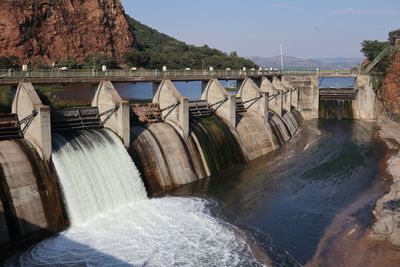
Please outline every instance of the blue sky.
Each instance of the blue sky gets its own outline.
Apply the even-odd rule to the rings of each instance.
[[[236,51],[243,56],[274,56],[279,54],[279,45],[283,44],[284,54],[304,58],[339,57],[361,57],[360,44],[364,39],[371,39],[386,40],[388,32],[400,27],[400,0],[382,0],[378,1],[362,0],[315,0],[281,1],[257,0],[248,1],[240,0],[199,0],[195,1],[181,0],[150,0],[144,1],[122,0],[126,13],[145,24],[178,39],[191,44],[200,45],[207,44],[212,47],[220,49],[226,52]]]

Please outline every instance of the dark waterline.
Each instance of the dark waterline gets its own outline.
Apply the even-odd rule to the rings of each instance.
[[[223,207],[221,212],[228,220],[242,228],[249,229],[256,229],[271,237],[275,246],[288,252],[298,261],[303,264],[311,259],[324,232],[335,216],[360,195],[370,189],[377,180],[379,165],[384,159],[386,148],[377,136],[377,126],[371,122],[344,120],[313,120],[305,123],[294,140],[277,151],[243,166],[238,166],[224,173],[183,187],[173,192],[174,195],[204,196],[214,198],[221,202]]]

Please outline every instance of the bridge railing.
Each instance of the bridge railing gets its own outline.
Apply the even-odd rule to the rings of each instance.
[[[87,78],[102,77],[125,78],[129,77],[158,78],[180,78],[185,77],[190,78],[203,77],[214,78],[223,77],[242,78],[258,76],[275,75],[280,75],[281,71],[271,70],[216,70],[212,71],[208,70],[169,70],[165,71],[157,70],[109,70],[105,71],[91,70],[54,70],[34,69],[29,71],[11,70],[0,70],[0,79],[11,79],[34,78]]]
[[[123,70],[125,69],[103,71],[83,69],[74,70],[48,69],[34,69],[26,71],[9,69],[9,70],[0,69],[0,82],[10,82],[24,80],[38,80],[75,79],[111,79],[119,80],[117,79],[138,80],[160,80],[164,79],[179,80],[194,80],[199,79],[203,80],[210,79],[231,79],[260,78],[265,76],[278,75],[306,75],[329,76],[349,76],[361,74],[361,72],[350,70],[322,70],[318,71],[314,70],[283,70],[285,71],[267,69],[261,70],[210,70],[206,69],[202,70],[197,69],[193,70],[170,70],[164,71],[155,69],[151,70],[142,69],[136,70]]]

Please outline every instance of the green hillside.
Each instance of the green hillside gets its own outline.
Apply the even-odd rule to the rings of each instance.
[[[207,46],[198,47],[184,43],[147,26],[132,18],[127,16],[131,29],[136,39],[136,49],[126,54],[125,59],[128,65],[132,67],[141,67],[149,69],[161,69],[164,65],[171,69],[182,69],[187,67],[195,69],[207,68],[212,66],[216,69],[223,69],[227,68],[238,69],[244,67],[250,68],[257,67],[253,61],[238,56],[236,52],[232,52],[228,54],[224,53],[219,50],[211,48]]]

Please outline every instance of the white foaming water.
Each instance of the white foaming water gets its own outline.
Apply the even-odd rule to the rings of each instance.
[[[207,200],[196,198],[186,198],[170,197],[148,200],[145,194],[145,190],[136,168],[119,139],[112,133],[106,130],[85,132],[67,140],[59,135],[56,146],[60,148],[53,153],[53,160],[59,176],[68,210],[73,222],[71,228],[55,237],[47,239],[21,254],[18,258],[9,260],[6,266],[175,266],[257,266],[261,264],[254,259],[246,242],[235,234],[236,228],[215,218],[210,214]]]
[[[132,162],[122,143],[117,136],[108,130],[94,130],[92,131],[86,131],[71,137],[67,137],[60,135],[53,136],[53,152],[52,156],[54,165],[57,171],[72,224],[82,223],[100,213],[110,211],[130,202],[142,199],[146,199],[146,193],[138,171]]]

